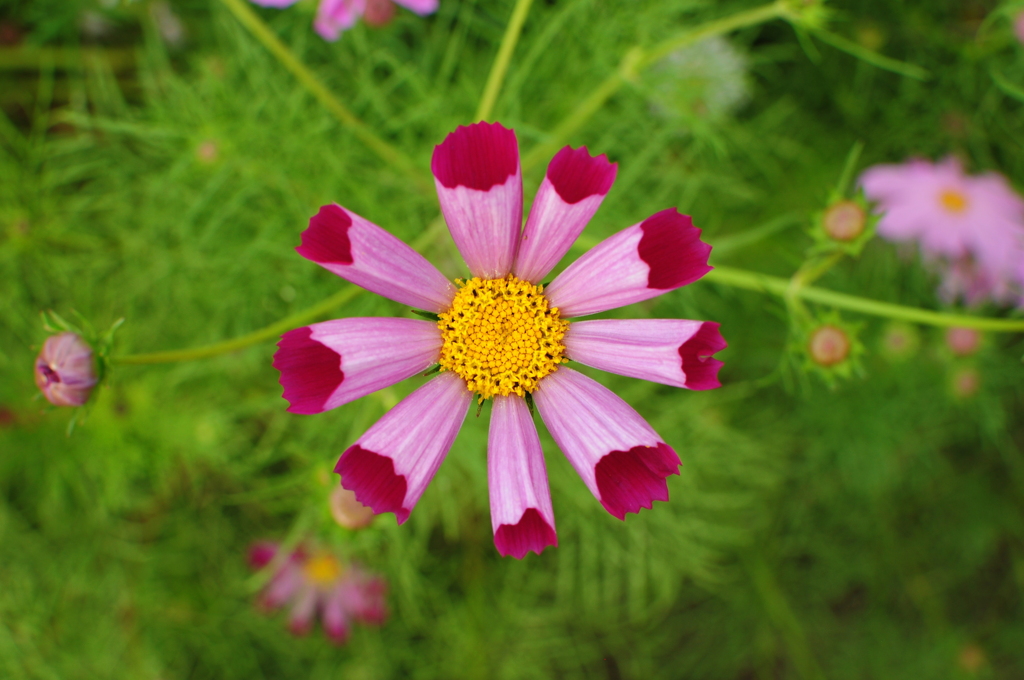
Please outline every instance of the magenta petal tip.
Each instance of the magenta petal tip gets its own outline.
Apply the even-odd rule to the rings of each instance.
[[[517,173],[519,162],[518,147],[514,132],[498,123],[479,122],[468,126],[461,126],[447,136],[443,142],[434,149],[431,165],[432,173],[445,188],[452,189],[461,186],[476,190],[485,191],[502,184]]]
[[[347,265],[353,263],[351,243],[348,232],[353,223],[352,219],[344,209],[335,204],[329,204],[321,207],[317,214],[310,218],[309,227],[301,234],[301,244],[295,249],[300,255],[317,264],[338,264]]]
[[[700,240],[701,230],[693,226],[691,217],[681,214],[675,209],[666,209],[651,216],[640,225],[643,234],[638,245],[638,255],[650,267],[648,286],[654,289],[670,290],[696,281],[713,268],[706,264],[712,247]]]
[[[711,356],[729,346],[719,331],[720,324],[716,322],[704,322],[694,335],[679,347],[679,352],[686,381],[686,387],[695,390],[705,390],[717,388],[721,386],[718,376],[719,370],[725,364],[720,360],[716,359]]]
[[[575,204],[593,195],[606,195],[613,185],[617,171],[617,164],[610,162],[605,155],[592,157],[586,147],[576,149],[566,146],[555,155],[549,165],[546,175],[562,200],[569,204]]]
[[[519,522],[515,525],[503,524],[496,531],[494,537],[495,545],[499,553],[504,556],[511,556],[521,560],[530,550],[539,555],[546,547],[551,546],[557,547],[557,538],[555,530],[544,519],[536,508],[528,508],[523,514]]]
[[[373,509],[376,514],[391,512],[395,513],[398,524],[403,524],[408,518],[410,511],[402,506],[407,492],[407,484],[405,476],[396,474],[393,461],[387,457],[365,449],[357,444],[348,448],[339,459],[334,471],[342,477],[342,486],[355,493],[357,501]]]
[[[288,412],[300,414],[315,414],[323,411],[326,403],[344,380],[344,374],[341,368],[342,358],[338,353],[312,338],[312,329],[308,326],[285,332],[278,344],[279,350],[274,354],[273,367],[281,373],[279,381],[284,389],[283,398],[289,402]]]
[[[668,488],[665,480],[669,475],[678,474],[678,468],[681,462],[674,450],[665,443],[659,443],[655,446],[636,446],[627,451],[612,451],[598,462],[595,469],[595,476],[601,503],[608,512],[622,521],[627,513],[638,513],[641,508],[651,509],[655,500],[668,501]]]

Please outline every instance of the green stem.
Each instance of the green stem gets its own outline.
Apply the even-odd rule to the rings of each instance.
[[[172,363],[207,358],[232,352],[273,339],[290,329],[303,325],[320,317],[327,312],[350,301],[364,291],[353,285],[349,285],[334,295],[314,305],[258,330],[236,338],[195,348],[129,355],[111,358],[111,362],[115,364],[127,365]]]
[[[1024,332],[1024,319],[995,319],[959,314],[948,314],[888,303],[814,287],[800,287],[794,291],[794,295],[805,300],[865,314],[915,323],[944,327],[958,326],[993,332]],[[728,267],[718,266],[703,278],[711,282],[761,292],[775,294],[785,299],[790,290],[791,283],[789,279],[761,274]]]
[[[433,190],[433,185],[419,172],[411,159],[398,149],[379,137],[363,122],[352,113],[293,53],[243,0],[221,0],[244,27],[258,40],[298,79],[300,83],[361,141],[383,160],[414,180],[418,189],[427,194]]]
[[[708,38],[784,16],[785,10],[782,2],[774,2],[721,19],[707,23],[695,29],[660,43],[647,50],[637,46],[627,51],[615,72],[607,78],[580,103],[551,133],[548,140],[539,144],[523,157],[522,166],[525,171],[547,158],[602,107],[624,84],[634,79],[640,71],[647,68],[675,50]]]
[[[489,118],[501,87],[524,23],[533,0],[517,0],[501,44],[492,67],[475,117],[475,121],[482,121]]]
[[[289,316],[263,328],[236,338],[199,347],[188,349],[136,354],[110,358],[111,363],[125,365],[172,363],[207,358],[232,352],[273,339],[284,332],[313,321],[330,311],[350,301],[365,290],[350,284],[337,293],[314,305]],[[411,244],[414,250],[421,252],[433,243],[447,231],[443,218],[439,216]]]

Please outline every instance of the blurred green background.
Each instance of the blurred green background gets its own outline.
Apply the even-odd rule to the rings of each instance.
[[[323,203],[338,202],[414,243],[451,278],[465,274],[427,181],[431,150],[457,125],[471,122],[514,5],[511,0],[447,0],[427,19],[401,9],[385,28],[354,27],[333,44],[322,41],[310,26],[316,3],[253,11],[346,107],[413,162],[407,171],[380,159],[308,91],[220,1],[0,0],[0,677],[16,679],[511,678],[1024,678],[1024,344],[1021,334],[988,334],[976,355],[957,359],[945,346],[943,329],[918,327],[916,348],[900,358],[883,351],[889,321],[844,313],[865,353],[848,380],[808,372],[785,305],[779,299],[705,281],[609,315],[717,320],[728,343],[720,389],[700,394],[591,371],[641,412],[682,457],[681,476],[669,478],[671,500],[620,522],[600,508],[542,428],[560,545],[519,561],[499,556],[492,544],[486,491],[486,410],[468,420],[446,461],[405,526],[386,514],[363,532],[341,530],[326,511],[337,456],[420,379],[415,379],[319,416],[288,415],[271,361],[273,341],[197,362],[116,367],[71,437],[65,433],[71,414],[39,399],[30,368],[45,336],[39,312],[78,313],[102,330],[124,316],[115,355],[199,346],[252,332],[337,293],[348,285],[293,252],[308,219]],[[691,215],[715,249],[711,262],[787,277],[805,260],[812,216],[822,210],[855,143],[865,144],[857,166],[958,154],[972,170],[996,170],[1024,186],[1024,48],[1011,34],[1012,5],[982,0],[834,0],[827,28],[843,42],[925,70],[902,75],[839,50],[808,29],[775,18],[675,53],[634,76],[564,141],[551,134],[618,67],[623,55],[757,5],[746,0],[534,0],[491,117],[515,129],[524,157],[543,143],[583,145],[619,163],[618,181],[567,261],[598,240],[669,206]],[[289,636],[282,616],[257,613],[246,551],[253,540],[311,537],[387,576],[391,617],[383,628],[358,628],[346,647],[332,647],[318,630],[303,639]],[[934,278],[912,256],[876,238],[821,279],[821,287],[928,309],[941,309]],[[322,317],[406,314],[399,305],[364,293]],[[551,152],[523,170],[529,202]],[[959,396],[951,385],[961,371],[975,371],[979,388]]]

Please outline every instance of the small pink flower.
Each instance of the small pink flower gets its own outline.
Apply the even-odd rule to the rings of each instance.
[[[1022,43],[1024,43],[1024,11],[1017,13],[1014,18],[1013,23],[1014,32],[1018,40]]]
[[[878,224],[878,233],[889,240],[917,242],[926,260],[936,263],[944,278],[941,294],[950,299],[962,298],[969,304],[988,298],[1004,303],[1015,301],[1024,305],[1024,202],[1002,175],[991,173],[973,176],[965,174],[959,162],[951,157],[939,163],[913,160],[901,165],[879,165],[868,169],[861,177],[866,196],[877,203],[882,216]]]
[[[453,284],[417,252],[368,220],[338,205],[325,205],[311,219],[297,252],[355,284],[406,305],[438,315],[439,322],[399,318],[347,318],[300,328],[284,334],[274,359],[291,413],[313,414],[334,408],[440,364],[441,372],[394,407],[342,454],[335,469],[360,501],[378,513],[393,512],[404,523],[447,454],[475,396],[494,400],[487,450],[492,527],[498,552],[519,558],[557,543],[544,457],[527,399],[531,397],[554,439],[600,504],[619,520],[668,497],[666,477],[678,473],[679,457],[638,413],[608,389],[562,363],[571,360],[614,373],[697,390],[718,387],[720,361],[711,357],[726,346],[716,323],[673,319],[565,321],[646,300],[697,280],[707,272],[709,249],[688,217],[667,209],[602,241],[543,287],[538,285],[569,250],[614,184],[616,165],[583,149],[564,148],[554,156],[535,198],[524,230],[522,179],[516,135],[499,124],[479,123],[459,128],[434,149],[432,167],[442,212],[473,278]]]
[[[48,401],[57,406],[81,406],[86,403],[97,381],[92,355],[92,349],[80,336],[70,331],[47,338],[35,364],[35,382]]]
[[[330,639],[337,644],[343,644],[348,638],[353,620],[368,625],[380,625],[387,619],[387,611],[385,602],[386,584],[382,577],[372,575],[353,564],[344,564],[332,553],[321,550],[310,550],[300,547],[288,556],[265,587],[259,598],[260,606],[270,611],[291,604],[289,628],[293,634],[302,635],[310,631],[315,615],[319,612],[324,629]],[[271,542],[259,542],[250,549],[249,562],[254,569],[261,569],[271,562],[279,550],[278,544]]]
[[[437,9],[439,0],[320,0],[314,24],[315,30],[327,41],[336,41],[342,32],[352,27],[358,18],[363,17],[370,25],[377,26],[385,24],[393,17],[395,3],[421,15],[433,14]],[[267,7],[286,8],[299,0],[250,0],[255,4]]]

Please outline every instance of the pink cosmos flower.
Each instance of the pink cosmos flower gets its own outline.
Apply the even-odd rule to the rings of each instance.
[[[545,286],[538,285],[559,262],[593,216],[614,182],[617,166],[582,149],[564,148],[554,156],[535,198],[524,230],[522,179],[516,136],[499,124],[479,123],[459,128],[434,149],[432,167],[442,212],[473,278],[451,282],[418,253],[373,223],[336,204],[324,206],[310,221],[297,252],[351,282],[406,305],[438,315],[438,322],[399,318],[347,318],[292,330],[282,337],[274,361],[291,412],[309,414],[323,412],[441,364],[441,372],[394,407],[342,454],[336,467],[343,485],[377,513],[394,512],[399,523],[404,523],[447,454],[475,396],[494,400],[487,451],[492,527],[498,552],[519,558],[558,543],[542,448],[527,400],[531,398],[551,434],[591,492],[617,518],[668,499],[666,476],[678,473],[679,457],[641,416],[607,388],[563,364],[570,360],[615,373],[699,391],[717,387],[720,362],[710,356],[726,347],[716,323],[673,319],[565,321],[649,299],[697,280],[707,272],[709,249],[688,217],[667,209],[602,241]]]
[[[35,382],[47,400],[57,406],[81,406],[86,403],[97,381],[92,355],[92,349],[80,336],[72,332],[66,332],[47,338],[35,363]]]
[[[962,298],[969,304],[988,298],[1004,303],[1015,301],[1024,305],[1024,202],[1001,175],[992,172],[973,176],[965,174],[958,160],[951,157],[937,164],[917,159],[900,165],[879,165],[868,169],[861,177],[866,196],[877,203],[882,216],[878,224],[878,233],[891,241],[917,241],[926,260],[936,263],[943,275],[942,294],[949,299]]]
[[[293,634],[302,635],[310,631],[315,614],[319,611],[324,629],[330,639],[337,644],[342,644],[349,638],[352,620],[369,625],[380,625],[387,619],[387,612],[385,602],[386,584],[382,578],[369,574],[354,564],[345,565],[330,552],[311,550],[301,547],[288,556],[261,593],[259,604],[267,610],[277,609],[291,602],[289,628]],[[279,550],[278,544],[271,542],[259,542],[250,549],[249,562],[254,569],[260,569],[270,563]]]
[[[436,12],[439,0],[321,0],[314,22],[314,29],[327,41],[336,41],[342,32],[352,27],[357,19],[363,17],[370,25],[382,25],[390,21],[394,13],[394,5],[398,4],[420,15],[426,15]],[[299,0],[250,0],[255,4],[267,7],[286,8]]]

